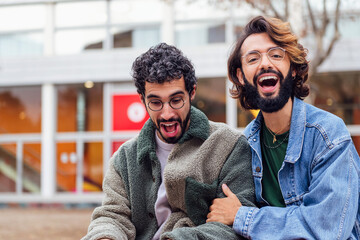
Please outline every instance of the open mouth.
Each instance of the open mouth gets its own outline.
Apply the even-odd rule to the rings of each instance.
[[[279,80],[278,76],[274,75],[264,75],[258,78],[258,85],[260,88],[262,93],[266,95],[271,95],[276,91],[279,81]]]
[[[263,76],[265,77],[261,77],[258,81],[259,86],[263,88],[264,87],[273,87],[277,84],[278,80],[277,76]]]
[[[164,129],[167,133],[172,133],[176,131],[176,127],[178,123],[174,123],[172,124],[162,124],[162,125]]]
[[[180,126],[178,122],[173,122],[171,123],[161,123],[160,126],[163,134],[167,137],[173,137],[177,135]]]

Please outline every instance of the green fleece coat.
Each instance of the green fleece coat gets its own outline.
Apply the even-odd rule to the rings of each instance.
[[[254,206],[254,187],[251,172],[251,154],[249,146],[244,136],[237,131],[230,128],[225,124],[212,122],[200,111],[192,106],[189,128],[175,146],[169,155],[164,171],[164,181],[168,200],[172,213],[165,224],[161,238],[180,239],[239,239],[231,227],[218,223],[205,223],[211,201],[217,197],[224,197],[221,188],[222,183],[226,183],[239,198],[243,205]],[[161,183],[161,166],[156,154],[155,128],[150,118],[145,124],[139,135],[123,144],[111,158],[109,168],[104,179],[103,188],[105,195],[102,206],[95,208],[87,234],[82,240],[93,240],[103,238],[109,238],[114,240],[133,239],[151,239],[159,228],[155,214],[155,204],[159,187]]]

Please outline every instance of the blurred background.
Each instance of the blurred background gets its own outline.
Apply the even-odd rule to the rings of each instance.
[[[299,0],[136,0],[0,0],[0,204],[18,203],[75,204],[100,204],[102,198],[101,185],[108,161],[114,151],[125,141],[136,135],[148,116],[138,97],[130,75],[132,63],[138,55],[159,42],[173,44],[180,48],[194,63],[198,80],[198,90],[193,105],[204,111],[211,120],[224,122],[241,130],[255,117],[256,112],[243,111],[235,100],[230,97],[228,89],[232,86],[227,79],[226,63],[232,46],[243,27],[253,17],[259,15],[274,16],[290,22],[293,30],[299,37],[302,44],[309,49],[311,95],[305,100],[318,107],[331,112],[342,118],[348,127],[359,152],[360,148],[360,0],[327,0],[319,1]]]

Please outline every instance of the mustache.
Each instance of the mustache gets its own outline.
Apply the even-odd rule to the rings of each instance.
[[[158,121],[159,125],[161,123],[171,122],[178,121],[176,122],[181,122],[181,119],[179,118],[171,118],[166,120],[164,119],[158,119],[157,123]]]
[[[254,84],[255,84],[260,75],[267,73],[272,73],[276,74],[279,78],[280,80],[284,79],[284,77],[282,73],[278,71],[271,69],[266,69],[268,70],[263,69],[262,68],[258,74],[254,76],[253,80]]]

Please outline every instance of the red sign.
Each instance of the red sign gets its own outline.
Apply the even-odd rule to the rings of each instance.
[[[115,131],[140,130],[149,117],[143,104],[140,99],[139,94],[124,94],[122,95],[113,95],[113,130]]]

